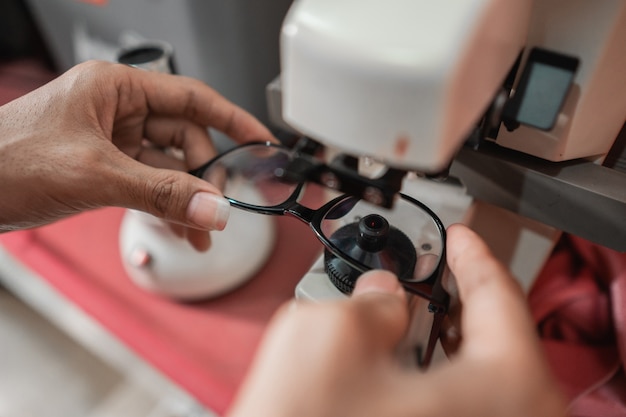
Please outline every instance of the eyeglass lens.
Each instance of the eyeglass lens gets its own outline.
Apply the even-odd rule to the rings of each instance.
[[[319,232],[321,240],[337,253],[341,254],[340,258],[346,258],[369,269],[385,269],[393,272],[404,281],[419,282],[429,278],[435,271],[443,254],[443,243],[440,229],[430,213],[409,197],[403,196],[397,201],[393,209],[387,209],[347,196],[336,200],[335,204],[326,208],[319,223]],[[292,159],[292,151],[281,146],[267,143],[258,143],[241,146],[222,155],[211,162],[202,173],[202,178],[221,188],[225,196],[232,201],[248,206],[263,208],[278,206],[291,198],[299,185],[283,181],[280,176]],[[336,266],[338,261],[332,261],[329,273],[335,272],[341,277],[345,268]],[[347,293],[351,292],[351,285],[339,289]]]
[[[250,146],[241,146],[230,151],[213,160],[203,173],[202,178],[221,189],[225,196],[233,200],[249,205],[263,207],[270,207],[285,202],[292,194],[298,185],[280,180],[280,170],[285,168],[291,159],[291,153],[287,149],[277,146],[269,146],[263,143]]]

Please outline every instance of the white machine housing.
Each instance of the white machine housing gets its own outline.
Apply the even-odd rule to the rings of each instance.
[[[396,167],[419,168],[425,171],[439,171],[447,166],[457,150],[485,111],[524,47],[531,13],[532,1],[468,0],[426,1],[406,0],[382,1],[370,0],[297,0],[288,13],[281,33],[281,76],[283,95],[283,118],[293,127],[315,139],[354,155],[370,155]]]
[[[626,3],[622,0],[602,0],[598,1],[576,0],[536,0],[532,12],[526,51],[536,46],[579,58],[580,62],[572,87],[553,129],[544,131],[523,125],[511,132],[501,129],[496,142],[501,146],[513,149],[551,161],[562,161],[580,158],[591,158],[601,163],[613,144],[626,118]]]
[[[499,144],[553,161],[606,155],[626,117],[626,2],[619,0],[590,1],[586,0],[447,0],[443,1],[395,0],[382,2],[373,0],[296,0],[283,23],[281,38],[281,69],[283,117],[288,124],[308,136],[353,155],[374,157],[394,167],[435,172],[446,167],[493,100],[522,50],[527,51],[536,46],[580,58],[580,66],[556,126],[549,133],[524,126],[510,133],[500,128]]]

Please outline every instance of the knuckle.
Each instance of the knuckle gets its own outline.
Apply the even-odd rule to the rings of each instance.
[[[102,61],[94,60],[88,60],[78,64],[73,68],[72,72],[76,74],[83,82],[87,80],[98,80],[102,75],[104,73],[109,70],[112,65],[113,64]]]
[[[195,89],[190,89],[185,93],[183,113],[187,119],[191,120],[196,120],[198,116],[198,98]]]
[[[177,185],[174,179],[169,177],[164,177],[162,178],[158,178],[151,183],[148,187],[146,195],[146,199],[149,207],[152,207],[153,213],[160,217],[170,217],[173,215],[172,208],[179,206]]]
[[[88,60],[78,64],[79,67],[89,71],[98,71],[102,69],[107,66],[109,65],[103,61],[95,60]]]

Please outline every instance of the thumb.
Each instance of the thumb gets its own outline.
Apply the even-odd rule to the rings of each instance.
[[[405,292],[395,275],[390,272],[381,270],[373,270],[365,273],[358,278],[350,300],[349,300],[356,312],[355,316],[359,318],[358,322],[354,327],[362,327],[361,334],[371,338],[370,344],[380,346],[385,350],[394,349],[406,333],[409,322],[409,311]]]
[[[154,168],[133,160],[128,160],[123,169],[118,170],[120,177],[116,180],[120,186],[115,189],[112,199],[117,201],[114,205],[140,210],[172,222],[203,230],[223,230],[226,225],[230,211],[230,204],[216,187],[205,181],[181,171]]]
[[[353,290],[352,295],[354,297],[369,293],[378,293],[391,295],[404,300],[405,293],[399,281],[394,274],[388,271],[381,270],[367,271],[359,277]]]
[[[455,276],[462,307],[461,325],[463,336],[463,347],[466,352],[488,354],[512,349],[512,344],[519,348],[519,344],[528,341],[532,343],[536,337],[533,323],[521,289],[511,274],[491,253],[487,246],[478,235],[464,225],[454,225],[448,228],[447,256],[450,269]]]

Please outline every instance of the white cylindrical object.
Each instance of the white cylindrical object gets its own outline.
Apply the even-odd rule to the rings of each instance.
[[[123,265],[130,279],[140,287],[151,292],[183,300],[194,300],[218,296],[237,287],[247,281],[263,266],[273,250],[276,235],[274,222],[272,217],[232,209],[227,226],[223,231],[211,233],[211,248],[206,252],[198,252],[187,240],[176,236],[164,221],[146,213],[127,209],[120,228],[120,250]],[[153,41],[136,45],[120,51],[118,55],[119,62],[149,71],[165,73],[175,73],[172,46],[166,42]],[[243,187],[242,195],[254,195],[255,201],[261,200],[257,190],[251,187]]]
[[[120,250],[124,267],[131,280],[140,287],[148,291],[180,300],[195,300],[219,296],[238,287],[249,280],[264,264],[273,251],[276,236],[274,218],[233,209],[226,228],[219,232],[211,232],[211,248],[206,252],[199,252],[192,247],[187,240],[176,236],[164,221],[148,214],[128,209],[120,227]]]
[[[117,58],[118,62],[149,71],[165,73],[175,73],[173,54],[173,48],[169,43],[160,41],[145,42],[125,48],[119,51]]]

